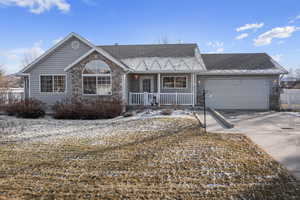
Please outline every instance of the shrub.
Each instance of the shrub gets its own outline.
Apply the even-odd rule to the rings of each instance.
[[[29,99],[25,100],[22,100],[14,101],[4,106],[4,110],[8,115],[13,116],[24,118],[36,118],[43,117],[45,114],[44,107],[44,103],[41,102],[41,101],[34,99]]]
[[[107,119],[116,117],[120,115],[122,111],[122,106],[120,102],[115,100],[110,101],[96,100],[88,100],[73,99],[69,100],[65,100],[61,102],[57,102],[52,108],[54,112],[54,118],[59,119]]]
[[[161,114],[164,115],[170,115],[174,112],[173,111],[172,109],[165,109],[161,111]]]

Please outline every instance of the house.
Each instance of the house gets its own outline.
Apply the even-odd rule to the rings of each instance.
[[[298,88],[299,86],[300,78],[296,77],[291,77],[290,76],[282,78],[281,83],[281,88],[288,89],[300,89]]]
[[[75,97],[85,99],[101,99],[105,100],[118,99],[128,106],[141,105],[186,105],[193,106],[202,104],[203,100],[202,92],[204,88],[207,92],[207,105],[219,109],[246,109],[265,110],[277,108],[279,103],[279,76],[288,72],[265,53],[251,54],[201,54],[197,44],[168,44],[146,45],[121,45],[97,46],[75,33],[72,33],[19,72],[24,80],[25,94],[26,98],[36,98],[50,105],[67,98]]]

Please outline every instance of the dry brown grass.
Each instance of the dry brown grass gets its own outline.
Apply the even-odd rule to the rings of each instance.
[[[25,199],[208,199],[300,199],[299,185],[285,169],[243,135],[228,135],[214,134],[200,135],[195,125],[175,131],[127,134],[123,136],[106,138],[104,143],[93,145],[87,140],[68,142],[54,145],[34,144],[20,146],[16,145],[0,146],[0,198]]]

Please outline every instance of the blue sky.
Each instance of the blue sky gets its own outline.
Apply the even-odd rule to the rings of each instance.
[[[300,0],[253,0],[249,1],[233,0],[212,0],[208,1],[194,0],[181,1],[177,0],[42,0],[0,0],[0,64],[4,65],[7,72],[12,73],[17,72],[22,66],[24,54],[33,57],[39,55],[49,48],[57,41],[71,32],[76,32],[96,44],[112,44],[116,43],[123,44],[157,43],[166,37],[169,43],[178,43],[179,41],[189,43],[194,42],[198,44],[202,52],[230,53],[235,52],[265,52],[277,59],[287,69],[300,67]]]

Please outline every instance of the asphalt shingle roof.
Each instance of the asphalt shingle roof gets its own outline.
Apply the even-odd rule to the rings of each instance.
[[[195,48],[197,48],[197,44],[160,44],[154,45],[156,44],[152,44],[148,45],[111,45],[97,46],[103,49],[109,53],[113,56],[119,59],[135,58],[140,57],[194,57],[195,55]]]
[[[265,53],[239,53],[235,54],[201,54],[204,62],[206,66],[207,70],[257,70],[276,69],[276,67],[270,56]]]

